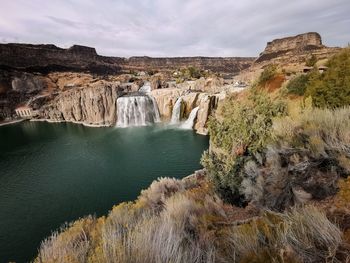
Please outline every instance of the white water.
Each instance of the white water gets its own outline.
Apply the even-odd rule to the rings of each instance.
[[[159,113],[157,105],[154,98],[147,95],[137,95],[135,96],[124,96],[117,99],[117,127],[143,126],[151,124],[160,121]]]
[[[193,128],[195,119],[196,119],[199,108],[200,107],[195,107],[191,112],[188,118],[180,127],[182,129],[191,129]]]
[[[181,116],[180,117],[181,113],[182,97],[179,97],[176,102],[173,108],[172,115],[171,119],[170,124],[176,124],[180,122]]]
[[[139,88],[138,92],[139,90],[139,92],[149,94],[151,91],[151,86],[149,82],[145,82],[143,86]]]

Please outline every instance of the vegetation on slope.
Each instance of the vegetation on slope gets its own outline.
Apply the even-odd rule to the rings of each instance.
[[[312,102],[315,107],[323,108],[328,107],[333,108],[346,106],[350,104],[350,48],[346,48],[338,54],[331,58],[326,65],[327,65],[327,70],[321,74],[316,68],[306,75],[301,75],[297,76],[288,83],[287,86],[289,93],[299,95],[305,95],[305,97],[312,97]]]
[[[267,68],[255,87],[244,94],[228,98],[209,122],[210,150],[203,155],[202,162],[205,168],[203,174],[181,180],[163,178],[156,181],[133,202],[123,203],[113,208],[108,216],[100,218],[87,217],[66,226],[45,240],[41,245],[36,262],[157,262],[196,262],[242,262],[290,262],[350,262],[350,176],[350,108],[346,98],[329,96],[327,89],[339,87],[338,91],[346,95],[349,87],[347,70],[349,57],[346,50],[329,61],[329,71],[323,74],[313,71],[306,79],[296,80],[291,87],[302,96],[304,91],[313,98],[309,106],[306,99],[298,105],[287,100],[281,100],[278,91],[273,94],[264,93],[265,83],[275,77],[276,68]],[[315,93],[310,92],[314,86]]]
[[[137,201],[132,203],[124,203],[114,207],[107,217],[98,219],[88,217],[77,221],[61,232],[55,233],[42,243],[36,262],[131,262],[135,263],[154,262],[158,263],[169,262],[179,263],[196,262],[320,262],[330,259],[336,261],[341,259],[339,252],[344,244],[342,233],[336,225],[328,220],[325,214],[310,206],[292,209],[285,214],[267,211],[258,217],[252,217],[244,221],[235,221],[230,218],[231,211],[215,194],[205,182],[172,179],[164,178],[152,184],[150,188],[143,192]]]

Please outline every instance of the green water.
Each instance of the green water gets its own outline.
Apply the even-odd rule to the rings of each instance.
[[[25,122],[8,126],[0,127],[0,262],[6,262],[10,260],[20,262],[31,260],[36,253],[41,240],[67,221],[71,221],[88,214],[104,215],[116,204],[123,201],[135,199],[141,190],[147,187],[155,178],[168,176],[180,178],[200,168],[199,161],[201,154],[208,146],[208,137],[197,135],[192,131],[170,129],[160,126],[122,129],[108,128],[88,128],[80,125]]]

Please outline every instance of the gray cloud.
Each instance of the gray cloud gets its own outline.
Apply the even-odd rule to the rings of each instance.
[[[282,0],[159,0],[54,0],[50,1],[36,0],[12,0],[1,4],[0,17],[0,42],[52,43],[65,48],[75,43],[95,47],[99,54],[121,56],[145,55],[154,56],[193,56],[197,55],[212,56],[256,56],[265,46],[266,42],[276,38],[312,31],[318,31],[323,37],[324,43],[331,46],[343,46],[350,42],[350,0],[296,0],[292,1]]]

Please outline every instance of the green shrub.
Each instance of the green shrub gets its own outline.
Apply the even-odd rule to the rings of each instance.
[[[302,96],[304,95],[308,84],[309,78],[309,76],[307,75],[302,74],[302,75],[297,76],[290,80],[287,85],[287,89],[289,94],[293,94],[297,95]]]
[[[313,53],[306,61],[306,66],[311,67],[313,67],[317,62],[317,58]]]
[[[350,48],[347,48],[341,52],[330,59],[327,65],[328,69],[323,73],[314,72],[309,76],[310,78],[306,91],[305,96],[312,96],[313,106],[322,108],[327,107],[333,108],[345,106],[350,104]]]
[[[265,67],[263,71],[260,75],[258,81],[258,85],[262,85],[266,83],[266,82],[270,80],[277,75],[277,66],[273,64],[270,64],[266,67]]]
[[[204,154],[201,161],[208,173],[209,178],[223,198],[227,201],[236,203],[240,199],[239,194],[239,190],[242,179],[240,173],[243,170],[244,164],[251,156],[260,152],[267,144],[270,139],[272,123],[274,117],[283,115],[286,109],[285,104],[279,101],[274,102],[266,95],[253,91],[248,98],[242,101],[238,101],[233,98],[229,99],[225,102],[220,110],[220,118],[211,118],[208,125],[211,143],[211,151]]]

